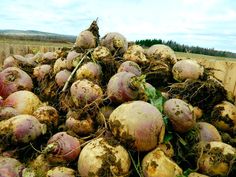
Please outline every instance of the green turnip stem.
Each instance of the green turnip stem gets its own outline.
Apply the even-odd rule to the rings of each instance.
[[[70,75],[65,84],[62,90],[62,92],[65,92],[67,88],[70,81],[76,72],[83,61],[87,56],[93,49],[89,50],[88,50],[86,54],[82,57],[80,61],[76,66]]]

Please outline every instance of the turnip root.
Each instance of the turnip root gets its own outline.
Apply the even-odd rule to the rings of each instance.
[[[127,62],[123,62],[118,69],[117,73],[118,72],[123,72],[123,71],[132,73],[136,75],[136,76],[140,76],[141,74],[141,69],[138,64],[132,61],[125,61]]]
[[[144,176],[145,177],[174,177],[181,176],[182,174],[182,170],[175,162],[168,158],[160,148],[156,148],[156,149],[150,152],[143,158],[142,163],[142,169]]]
[[[236,149],[231,146],[225,143],[212,141],[212,142],[205,143],[202,148],[201,145],[199,151],[203,153],[199,153],[199,156],[197,161],[198,163],[199,171],[204,174],[212,176],[227,176],[231,169],[231,165],[235,159],[236,151],[234,150]]]
[[[112,59],[112,56],[110,51],[107,47],[101,46],[97,46],[99,47],[96,47],[92,53],[92,59],[96,61],[100,61],[109,60],[111,57]]]
[[[37,177],[41,177],[46,176],[47,171],[51,169],[52,165],[49,162],[45,154],[40,154],[40,155],[35,158],[35,159],[30,162],[28,166],[29,168],[34,170]]]
[[[5,145],[7,146],[8,144],[25,143],[29,143],[29,142],[34,140],[41,135],[46,133],[46,125],[40,123],[35,117],[30,115],[22,114],[0,122],[0,136],[2,141],[6,140],[5,141]]]
[[[49,74],[52,68],[50,65],[46,64],[38,66],[36,66],[33,70],[33,75],[36,79],[37,78],[38,81],[42,81],[45,77],[45,76]]]
[[[165,45],[160,44],[156,44],[152,46],[147,50],[147,55],[149,59],[154,60],[162,61],[163,62],[169,66],[171,67],[172,66],[177,62],[177,59],[175,54],[173,50],[169,47]]]
[[[65,132],[59,132],[54,135],[48,140],[46,148],[42,151],[47,154],[47,158],[50,163],[67,163],[73,161],[77,158],[80,153],[81,148],[80,147],[80,143],[78,139],[69,135]]]
[[[126,51],[128,47],[128,43],[126,39],[122,34],[115,32],[109,32],[111,33],[107,33],[104,37],[102,37],[101,41],[101,45],[107,47],[113,55],[114,54],[123,55]]]
[[[115,137],[119,139],[122,143],[126,144],[130,148],[134,149],[138,151],[147,151],[151,150],[157,146],[163,140],[165,129],[164,123],[161,114],[158,109],[149,103],[142,101],[134,101],[132,102],[124,103],[117,107],[111,114],[109,118],[109,124],[112,132]]]
[[[47,172],[47,173],[46,177],[76,177],[75,174],[76,173],[75,170],[71,169],[72,168],[62,167],[55,167],[51,169]]]
[[[216,127],[211,124],[210,124],[206,122],[197,122],[196,125],[199,130],[199,141],[209,142],[214,141],[221,141],[221,136],[217,129],[216,128]]]
[[[139,89],[132,85],[130,80],[136,76],[132,73],[126,72],[119,72],[111,77],[107,85],[107,92],[108,96],[113,102],[117,103],[121,103],[134,100],[138,98],[139,94]]]
[[[194,127],[195,125],[196,120],[195,115],[193,111],[193,107],[182,100],[178,99],[168,99],[164,104],[164,111],[165,115],[167,115],[175,131],[180,133],[184,133],[188,131]]]
[[[33,114],[34,111],[39,108],[42,104],[42,103],[37,96],[33,92],[22,90],[23,91],[18,91],[13,93],[7,97],[4,101],[4,106],[12,107],[20,114]]]
[[[187,60],[182,60],[175,63],[172,69],[173,76],[175,80],[180,81],[180,82],[185,80],[188,79],[193,79],[195,80],[203,76],[204,69],[201,65],[197,63],[197,61],[189,59],[185,59]]]
[[[78,35],[78,37],[76,39],[75,46],[78,47],[82,48],[83,49],[95,48],[96,46],[96,38],[93,34],[93,33],[87,30],[83,31]]]
[[[5,98],[10,95],[10,94],[20,90],[28,90],[30,91],[33,87],[32,79],[31,78],[27,73],[20,69],[16,67],[9,67],[0,72],[0,97],[1,95],[4,99]]]
[[[37,109],[37,110],[33,112],[33,116],[35,116],[39,121],[39,122],[47,125],[48,129],[51,128],[55,128],[58,124],[59,116],[58,112],[54,107],[50,106],[42,106]]]
[[[168,158],[172,158],[174,155],[174,150],[172,144],[169,142],[165,143],[162,143],[157,146],[157,148],[161,148],[159,149],[164,152],[165,156],[170,157]]]
[[[19,115],[19,114],[16,109],[15,109],[11,107],[0,107],[0,121],[8,119],[17,115]]]
[[[79,157],[78,164],[78,170],[81,177],[85,177],[94,176],[94,177],[103,176],[115,177],[117,176],[121,177],[125,177],[129,175],[129,170],[131,163],[128,152],[121,145],[117,144],[111,144],[112,140],[110,141],[103,138],[99,138],[93,140],[86,145],[82,150]]]
[[[201,174],[196,172],[193,172],[189,174],[188,177],[209,177],[209,176]]]
[[[56,74],[55,79],[56,82],[59,87],[63,87],[71,74],[71,72],[65,69],[60,71]]]
[[[13,56],[9,56],[6,58],[5,59],[3,62],[3,67],[4,69],[8,67],[18,67],[19,65],[19,61],[17,61]]]
[[[55,62],[53,66],[53,73],[55,74],[62,70],[67,68],[67,61],[65,60],[60,59],[62,58],[58,58]]]
[[[22,164],[17,160],[13,158],[5,157],[1,157],[0,155],[0,176],[3,177],[22,177],[22,173],[24,168],[25,168],[23,164]]]
[[[96,63],[92,62],[89,62],[84,64],[77,70],[76,75],[76,79],[79,80],[86,79],[94,82],[95,83],[99,83],[101,80],[102,74],[102,70],[100,65]]]
[[[144,49],[141,46],[137,45],[133,45],[129,46],[127,50],[124,54],[123,56],[125,60],[133,61],[133,62],[142,64],[148,61],[147,60],[147,59],[144,53]]]
[[[213,125],[214,125],[220,130],[233,133],[236,133],[236,106],[231,103],[227,101],[224,101],[216,105],[215,106],[211,114],[211,120]]]
[[[98,85],[88,80],[84,79],[83,80],[79,80],[73,83],[70,89],[71,95],[73,101],[77,107],[84,107],[85,105],[93,103],[93,102],[100,103],[102,99],[103,93],[102,89]]]

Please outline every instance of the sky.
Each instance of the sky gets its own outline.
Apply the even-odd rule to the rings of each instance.
[[[116,0],[118,1],[110,0],[0,0],[0,29],[36,30],[40,31],[72,35],[77,35],[82,31],[88,28],[91,22],[97,18],[101,37],[110,32],[118,32],[124,35],[129,41],[133,41],[143,39],[153,39],[172,40],[182,44],[190,45],[229,51],[236,52],[236,0]]]

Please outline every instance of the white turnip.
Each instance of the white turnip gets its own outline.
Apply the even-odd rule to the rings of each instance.
[[[124,177],[128,176],[131,163],[131,161],[129,157],[129,155],[125,148],[118,144],[112,144],[112,140],[107,140],[103,138],[99,138],[93,140],[86,145],[82,150],[79,157],[78,164],[78,170],[81,177],[88,177],[92,176],[96,177],[101,176],[107,176],[114,177],[118,176],[120,177]]]
[[[136,75],[136,76],[140,76],[141,74],[141,69],[138,64],[132,61],[125,61],[127,62],[123,62],[119,67],[117,72],[123,72],[123,71],[132,73]]]
[[[45,77],[45,76],[49,74],[52,69],[52,68],[51,66],[47,64],[43,64],[43,65],[36,66],[33,70],[33,75],[39,82],[43,80]]]
[[[144,50],[141,46],[137,45],[132,45],[130,46],[129,46],[126,52],[125,52],[123,56],[125,60],[127,60],[142,64],[146,62],[147,62],[147,58],[146,58]]]
[[[175,131],[180,133],[184,133],[188,131],[194,127],[196,122],[195,113],[194,115],[193,107],[189,104],[179,99],[168,99],[164,104],[164,114],[167,115]]]
[[[75,170],[74,170],[70,168],[59,166],[61,167],[55,167],[51,169],[47,172],[46,177],[76,177],[75,174],[76,173]]]
[[[134,149],[138,151],[147,151],[151,150],[157,146],[163,139],[165,130],[165,126],[162,117],[162,115],[157,108],[149,103],[142,101],[134,101],[132,102],[124,103],[117,107],[111,114],[109,118],[109,124],[112,132],[115,137],[130,148]]]
[[[99,47],[96,47],[92,53],[92,59],[96,61],[102,61],[107,60],[111,58],[112,58],[112,56],[110,51],[107,47],[101,46],[97,46]]]
[[[4,99],[5,98],[10,95],[10,94],[20,90],[28,90],[30,91],[33,87],[32,79],[31,78],[27,73],[20,69],[16,67],[9,67],[0,72],[0,97],[1,95]]]
[[[70,76],[71,74],[71,72],[65,69],[60,71],[56,74],[55,79],[55,80],[57,84],[59,87],[63,87]]]
[[[87,30],[83,31],[78,35],[78,37],[76,39],[75,46],[78,47],[82,48],[83,49],[95,48],[96,46],[96,38],[93,34],[93,33]]]
[[[19,114],[17,110],[11,107],[0,107],[0,121],[8,119],[15,116]]]

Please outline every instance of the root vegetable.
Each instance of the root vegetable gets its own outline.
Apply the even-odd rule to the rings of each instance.
[[[99,138],[93,140],[86,145],[82,150],[79,157],[78,164],[78,170],[81,177],[98,176],[108,176],[113,177],[118,176],[123,177],[128,176],[131,163],[128,152],[121,145],[117,144],[113,144],[111,143],[115,141],[110,140],[106,140],[103,138]]]
[[[17,160],[13,158],[5,157],[1,157],[0,155],[0,176],[3,177],[21,177],[22,175],[23,169],[25,168],[23,164],[22,164]]]
[[[0,134],[1,140],[5,140],[5,145],[20,143],[29,143],[29,142],[34,140],[41,135],[46,133],[46,125],[40,123],[34,116],[23,114],[24,115],[19,115],[6,120],[0,122]]]
[[[71,95],[73,101],[77,107],[83,107],[88,104],[90,104],[93,102],[100,103],[102,99],[103,93],[102,89],[96,84],[88,80],[84,79],[85,80],[79,80],[73,83],[70,89]]]
[[[62,69],[66,69],[67,68],[67,64],[66,60],[62,60],[61,58],[58,58],[55,62],[53,66],[53,73],[55,74],[62,70]]]
[[[52,68],[50,65],[46,64],[38,66],[36,66],[33,70],[33,76],[37,78],[38,81],[42,81],[45,77],[45,76],[49,74]]]
[[[75,46],[78,47],[82,48],[83,49],[95,48],[96,46],[96,38],[93,34],[93,33],[87,30],[83,31],[82,31],[76,39]]]
[[[58,112],[54,107],[50,106],[41,106],[43,107],[39,107],[35,112],[34,110],[33,116],[35,116],[39,121],[39,122],[47,125],[48,129],[53,128],[55,128],[58,124],[59,116]]]
[[[52,169],[48,171],[46,177],[76,177],[75,174],[76,173],[73,169],[65,167],[56,167],[52,168]]]
[[[115,32],[110,32],[112,33],[107,33],[103,38],[102,36],[101,42],[101,46],[104,46],[108,48],[112,54],[123,55],[127,49],[128,47],[128,43],[126,39],[122,34]]]
[[[121,103],[134,100],[138,98],[139,94],[139,89],[131,85],[131,79],[136,76],[132,73],[126,72],[119,72],[111,77],[107,85],[107,92],[108,96],[113,102],[117,103]]]
[[[46,176],[47,171],[50,170],[50,169],[52,166],[47,159],[45,154],[41,154],[39,155],[34,159],[30,162],[29,162],[28,168],[29,166],[29,168],[34,170],[37,177],[41,177]]]
[[[195,80],[199,78],[203,75],[204,69],[201,65],[197,63],[197,61],[189,59],[185,59],[187,60],[182,60],[175,63],[172,69],[173,76],[175,80],[180,81],[180,82],[185,80],[187,79],[191,79]]]
[[[160,148],[156,148],[156,149],[150,152],[146,155],[142,161],[142,169],[144,176],[145,177],[172,177],[181,176],[182,174],[182,169],[173,161],[167,157],[166,157],[164,153]]]
[[[18,67],[19,65],[19,61],[18,61],[12,56],[8,56],[3,62],[3,67],[4,69],[10,67]]]
[[[20,90],[28,90],[30,91],[33,87],[32,79],[31,78],[27,73],[20,69],[16,67],[9,67],[0,72],[0,97],[1,95],[4,99],[5,98],[10,95],[10,94]]]
[[[0,107],[0,121],[8,119],[15,116],[19,114],[17,110],[11,107]]]
[[[119,139],[122,143],[128,145],[128,147],[134,149],[138,151],[147,151],[151,150],[157,146],[163,140],[165,129],[164,123],[161,114],[157,108],[150,104],[146,102],[142,101],[134,101],[132,102],[124,103],[117,107],[111,114],[109,118],[109,124],[112,132],[115,137]]]
[[[137,45],[132,45],[130,46],[129,46],[127,50],[124,54],[123,56],[125,60],[127,60],[142,64],[143,63],[147,62],[147,59],[144,53],[144,49],[141,46]]]
[[[23,91],[18,91],[13,93],[7,97],[4,101],[4,106],[12,107],[20,114],[33,114],[34,111],[39,108],[42,104],[42,103],[37,96],[33,92],[22,90]]]
[[[47,154],[47,158],[50,163],[67,163],[73,161],[77,159],[81,149],[80,147],[80,143],[78,139],[69,135],[65,132],[58,132],[49,139],[46,148],[42,151]]]
[[[60,71],[56,74],[55,79],[56,82],[59,87],[63,87],[71,74],[71,72],[65,69]]]
[[[79,80],[86,79],[94,82],[95,83],[100,83],[102,75],[102,70],[100,65],[96,63],[92,62],[87,62],[89,63],[84,64],[77,70],[76,75],[76,79]]]
[[[149,59],[154,60],[162,61],[163,62],[169,66],[172,67],[177,61],[176,55],[175,54],[173,50],[169,47],[165,45],[160,44],[156,44],[152,46],[147,50],[147,55]]]
[[[195,125],[196,120],[195,115],[193,111],[193,107],[182,100],[178,99],[168,99],[164,104],[164,112],[168,117],[169,118],[174,130],[177,132],[182,133],[184,133],[188,131],[194,127]]]
[[[162,143],[157,146],[159,149],[160,147],[160,151],[161,150],[164,152],[165,156],[170,157],[168,158],[172,158],[174,155],[174,150],[172,144],[169,142],[165,143]]]
[[[215,106],[211,114],[211,120],[212,124],[216,126],[219,130],[228,132],[235,133],[236,131],[236,106],[231,103],[227,101],[224,101],[220,103],[216,105]]]
[[[96,61],[110,60],[108,59],[112,58],[112,56],[110,51],[107,47],[101,46],[97,46],[99,47],[96,47],[92,53],[92,59]]]
[[[118,72],[123,72],[123,71],[132,73],[136,75],[136,76],[140,76],[141,74],[141,69],[138,64],[132,61],[125,61],[127,62],[123,62],[118,69],[117,73]]]
[[[203,151],[203,153],[199,153],[199,156],[197,162],[198,162],[199,170],[201,173],[212,176],[227,176],[231,169],[231,165],[235,159],[236,151],[234,150],[236,149],[231,146],[225,143],[212,141],[205,144],[201,147],[201,145],[199,151]]]
[[[193,172],[189,174],[188,177],[210,177],[199,173]]]
[[[214,141],[221,141],[221,136],[217,129],[216,128],[216,127],[206,122],[197,122],[196,124],[199,129],[199,141],[209,142]]]

